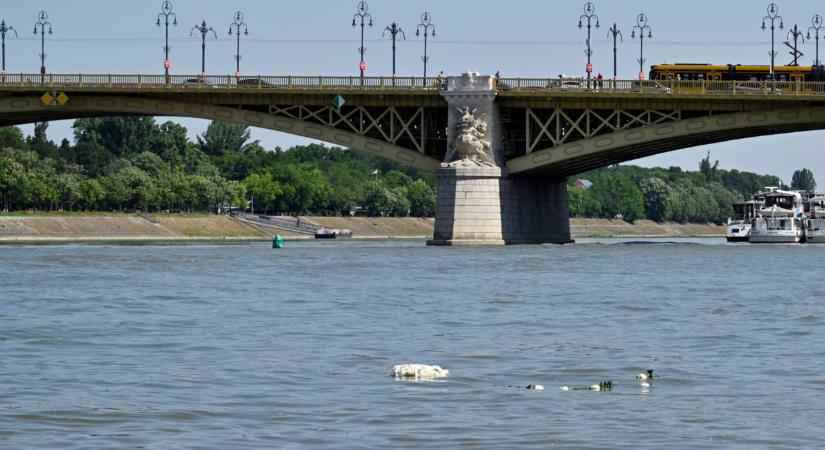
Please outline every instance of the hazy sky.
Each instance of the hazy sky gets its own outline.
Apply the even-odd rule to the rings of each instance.
[[[584,53],[585,30],[576,28],[585,2],[545,0],[477,0],[473,2],[453,0],[372,0],[368,2],[375,26],[367,31],[367,75],[391,74],[391,43],[380,34],[393,19],[405,30],[407,39],[397,47],[398,71],[401,75],[419,75],[422,71],[423,40],[414,36],[421,12],[430,11],[438,36],[430,42],[430,73],[458,74],[470,70],[491,74],[500,69],[502,76],[540,77],[583,74],[586,60]],[[207,43],[207,73],[224,75],[234,72],[234,38],[227,35],[235,10],[244,11],[250,34],[242,40],[241,71],[246,74],[357,75],[359,33],[350,26],[358,3],[353,0],[172,0],[179,25],[170,29],[172,73],[197,73],[200,68],[200,39],[189,37],[191,29],[203,19],[217,31],[219,40]],[[7,71],[34,73],[39,70],[40,39],[31,33],[39,10],[47,10],[54,32],[46,41],[47,69],[55,73],[162,73],[163,28],[155,25],[162,1],[86,0],[34,0],[14,3],[5,0],[0,17],[18,30],[19,38],[7,38]],[[693,0],[688,2],[594,1],[601,28],[592,32],[594,71],[612,72],[612,43],[607,37],[608,27],[617,22],[625,38],[619,49],[619,77],[629,79],[638,74],[639,41],[630,38],[637,13],[647,13],[654,37],[645,41],[646,66],[667,62],[769,64],[770,32],[760,29],[769,2]],[[825,154],[822,143],[825,132],[809,132],[731,142],[668,153],[634,162],[646,166],[680,166],[693,170],[709,149],[721,167],[776,174],[788,183],[794,170],[805,166],[813,170],[821,186],[825,186]],[[795,22],[806,32],[815,13],[825,14],[825,4],[811,0],[777,2],[786,30],[776,32],[778,64],[791,60],[782,43]],[[252,135],[268,148],[306,142],[303,138],[255,129]],[[71,137],[70,122],[54,122],[50,128],[51,139]],[[181,118],[193,137],[204,130],[208,122]],[[814,39],[803,44],[803,64],[810,64],[815,54]]]

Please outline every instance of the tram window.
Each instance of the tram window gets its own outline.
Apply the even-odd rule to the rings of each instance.
[[[699,73],[697,79],[701,81],[705,79],[705,74],[701,73]]]

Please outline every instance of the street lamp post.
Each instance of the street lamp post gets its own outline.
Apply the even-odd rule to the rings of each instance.
[[[427,49],[428,35],[434,38],[436,35],[434,26],[431,22],[431,17],[428,12],[424,12],[421,16],[421,21],[416,30],[416,36],[420,36],[423,29],[424,43],[424,55],[422,59],[424,66],[424,70],[423,75],[426,80],[427,74],[427,65],[429,58],[427,55]]]
[[[365,20],[369,18],[368,26],[373,27],[373,22],[372,15],[368,11],[368,4],[362,0],[358,5],[357,11],[353,18],[352,25],[355,28],[357,24],[357,19],[360,19],[361,35],[361,45],[358,50],[360,54],[360,58],[359,65],[361,84],[364,85],[364,73],[366,68],[365,57],[366,48],[364,46],[364,36]]]
[[[38,33],[38,27],[39,25],[41,36],[41,51],[40,55],[41,59],[41,66],[40,71],[41,75],[46,74],[45,61],[45,42],[46,26],[48,26],[48,34],[51,35],[52,33],[52,27],[48,19],[48,14],[44,11],[40,11],[38,14],[38,21],[34,25],[34,29],[33,33],[36,34]]]
[[[404,31],[400,27],[394,20],[390,25],[386,27],[382,36],[386,36],[386,33],[389,32],[391,36],[392,42],[392,51],[393,55],[392,60],[392,77],[394,81],[396,74],[396,47],[397,35],[401,35],[401,40],[406,40]]]
[[[207,35],[211,32],[214,36],[215,39],[217,39],[217,35],[213,28],[208,26],[204,19],[201,25],[195,26],[190,32],[190,37],[192,36],[195,30],[199,31],[202,36],[202,62],[201,77],[204,77],[206,73],[205,70],[205,61],[206,43],[206,39]]]
[[[172,12],[172,5],[170,1],[167,0],[162,3],[162,11],[158,15],[156,25],[161,26],[161,17],[164,17],[165,31],[165,41],[164,52],[165,56],[163,64],[166,76],[169,77],[169,70],[170,66],[169,53],[171,49],[169,45],[169,31],[168,33],[170,22],[169,23],[170,16],[172,19],[172,25],[177,26],[176,14]]]
[[[16,31],[13,27],[6,24],[3,19],[0,23],[0,36],[2,36],[2,81],[5,81],[6,75],[5,49],[5,40],[7,32],[11,31],[14,32],[16,38],[18,36]]]
[[[645,60],[643,56],[645,33],[647,31],[647,38],[652,40],[652,30],[647,24],[648,20],[646,15],[642,13],[637,16],[637,23],[634,25],[631,37],[635,39],[637,29],[639,30],[640,46],[640,57],[638,61],[640,65],[639,80],[644,79],[644,64]]]
[[[798,43],[800,38],[804,44],[805,40],[803,36],[802,38],[803,32],[799,29],[796,23],[793,28],[788,33],[788,39],[793,38],[793,50],[792,54],[793,56],[793,60],[790,66],[799,66],[798,62],[799,56],[802,56],[798,49]]]
[[[780,30],[784,29],[782,17],[778,15],[778,7],[772,3],[767,8],[768,15],[763,18],[762,29],[766,30],[766,21],[770,20],[771,38],[771,50],[770,54],[771,58],[771,63],[770,78],[772,81],[775,77],[775,58],[776,54],[775,49],[775,23],[777,20],[780,22],[779,27]]]
[[[583,28],[583,20],[586,19],[587,37],[585,54],[587,55],[587,63],[586,70],[588,81],[591,77],[592,71],[591,57],[593,53],[591,46],[591,20],[595,19],[596,21],[595,28],[599,29],[599,20],[598,16],[594,14],[595,8],[593,4],[588,1],[584,6],[584,14],[580,17],[578,25],[579,30]]]
[[[613,80],[617,80],[617,43],[620,38],[623,42],[623,37],[621,32],[618,28],[617,24],[614,22],[613,26],[609,30],[608,34],[608,38],[610,38],[612,34],[613,44]]]
[[[236,78],[240,77],[240,70],[239,66],[241,58],[240,49],[240,43],[241,29],[244,35],[248,35],[247,25],[244,21],[244,17],[241,11],[237,11],[234,16],[234,22],[230,24],[229,35],[233,35],[233,28],[235,29],[235,33],[237,37],[237,52],[235,56],[236,62]]]
[[[821,64],[819,57],[819,46],[820,32],[823,28],[823,19],[819,14],[815,14],[812,19],[812,26],[808,30],[807,37],[809,41],[811,38],[811,30],[815,30],[816,52],[816,57],[814,62],[814,66],[820,66]]]

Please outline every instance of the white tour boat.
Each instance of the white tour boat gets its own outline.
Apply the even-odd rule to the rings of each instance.
[[[733,204],[734,216],[728,219],[726,227],[726,238],[728,242],[748,242],[751,231],[751,223],[753,219],[757,218],[759,211],[764,204],[764,200],[758,199],[756,195],[754,200]]]
[[[753,219],[750,237],[750,243],[800,243],[804,237],[804,221],[805,217],[801,194],[797,192],[785,191],[770,186],[765,196],[765,205],[759,212],[759,217]]]
[[[819,195],[809,199],[809,216],[806,222],[805,230],[806,240],[807,243],[825,243],[825,196]]]

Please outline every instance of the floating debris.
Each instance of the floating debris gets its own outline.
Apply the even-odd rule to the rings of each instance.
[[[564,386],[560,387],[560,391],[597,391],[595,392],[603,391],[607,391],[612,390],[613,386],[613,381],[609,380],[587,387],[574,387]]]
[[[443,368],[437,365],[413,364],[403,364],[393,366],[393,370],[391,375],[398,379],[404,379],[425,380],[446,377],[449,375],[449,370]]]
[[[635,377],[637,380],[644,381],[650,379],[651,381],[654,377],[653,373],[653,369],[648,369],[646,375],[645,373],[641,373]]]

